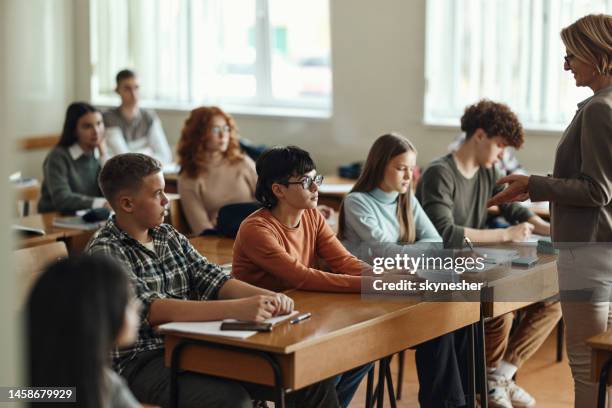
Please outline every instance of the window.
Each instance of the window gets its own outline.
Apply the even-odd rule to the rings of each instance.
[[[427,0],[425,122],[431,124],[446,124],[457,125],[465,107],[481,98],[486,98],[507,103],[519,116],[524,125],[529,128],[560,129],[569,124],[576,110],[576,104],[590,95],[590,90],[576,87],[572,77],[562,69],[565,50],[559,34],[561,29],[586,14],[612,12],[612,0]]]
[[[137,71],[140,79],[142,99],[155,105],[176,105],[213,104],[246,107],[314,109],[329,113],[332,95],[330,53],[329,0],[149,0],[91,0],[91,50],[93,71],[91,81],[93,101],[100,102],[114,96],[115,76],[119,70],[129,67]]]

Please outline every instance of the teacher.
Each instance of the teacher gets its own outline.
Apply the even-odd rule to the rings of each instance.
[[[585,343],[586,339],[609,329],[608,321],[612,321],[610,290],[612,283],[612,15],[586,15],[561,31],[561,38],[566,48],[564,70],[572,72],[577,87],[589,87],[595,94],[578,104],[578,110],[557,146],[553,177],[513,175],[500,179],[498,183],[510,183],[506,189],[488,201],[489,206],[512,201],[551,201],[552,238],[560,251],[557,264],[563,316],[566,327],[567,348],[575,387],[575,407],[595,407],[597,386],[590,381],[590,350]]]

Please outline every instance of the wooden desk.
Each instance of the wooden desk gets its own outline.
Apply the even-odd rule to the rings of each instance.
[[[18,212],[18,216],[22,217],[30,214],[32,206],[34,209],[39,199],[41,192],[41,187],[37,181],[36,184],[26,185],[27,186],[19,185],[13,185],[15,192],[15,196],[19,205],[21,203],[21,207]]]
[[[49,212],[51,213],[38,214],[16,219],[13,223],[25,226],[44,230],[46,234],[42,236],[20,237],[16,240],[17,248],[25,248],[39,245],[61,240],[66,242],[68,249],[70,253],[78,253],[83,251],[89,239],[96,230],[82,230],[65,228],[61,228],[53,226],[53,220],[62,216],[56,212]]]
[[[234,240],[230,238],[213,236],[199,236],[190,239],[191,243],[199,253],[206,257],[210,262],[218,264],[227,264],[232,262]]]
[[[477,280],[487,280],[487,286],[483,288],[481,295],[483,310],[483,317],[488,318],[493,318],[522,308],[539,301],[553,297],[559,293],[556,263],[557,255],[537,253],[536,245],[506,244],[492,247],[516,250],[520,256],[538,256],[538,263],[534,266],[529,268],[512,266],[507,268],[494,270],[489,273],[483,273]]]
[[[165,185],[165,192],[168,193],[173,193],[178,194],[178,182],[179,174],[177,173],[164,173]]]
[[[355,184],[356,180],[344,178],[337,176],[332,175],[328,176],[325,176],[323,184],[319,188],[319,199],[318,203],[321,205],[326,205],[332,208],[336,211],[338,211],[344,198]]]
[[[226,338],[217,336],[193,335],[169,331],[165,333],[165,353],[166,363],[175,373],[178,368],[211,375],[275,387],[277,392],[276,407],[283,406],[285,391],[299,389],[367,363],[378,360],[444,334],[478,322],[480,317],[480,306],[478,302],[421,302],[412,300],[392,301],[363,301],[360,294],[344,294],[298,291],[292,291],[288,294],[295,300],[295,310],[312,313],[312,318],[293,326],[286,321],[280,324],[270,333],[259,333],[246,339]]]
[[[606,386],[612,384],[612,381],[609,375],[610,368],[612,367],[612,329],[606,332],[595,336],[587,340],[587,344],[592,348],[591,359],[591,380],[599,383],[598,400],[598,407],[604,408],[606,399]]]

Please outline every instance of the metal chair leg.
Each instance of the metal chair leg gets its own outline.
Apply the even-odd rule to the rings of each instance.
[[[405,350],[404,350],[398,353],[398,376],[396,390],[396,399],[401,401],[404,372],[405,356]]]
[[[564,336],[564,323],[563,318],[561,318],[558,323],[557,328],[557,342],[556,357],[556,361],[559,362],[563,361]]]

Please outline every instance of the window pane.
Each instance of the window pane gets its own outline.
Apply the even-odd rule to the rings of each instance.
[[[331,94],[330,42],[329,21],[329,6],[327,0],[310,0],[306,2],[298,0],[269,0],[269,13],[271,60],[272,94],[274,98],[285,99],[291,99],[302,98],[315,100],[324,98],[328,100]]]
[[[91,48],[93,71],[91,82],[94,99],[104,96],[114,96],[114,76],[122,68],[134,68],[140,76],[142,99],[148,102],[203,104],[222,104],[248,106],[329,108],[331,96],[330,52],[328,0],[314,0],[310,2],[291,0],[91,0],[92,31]]]
[[[431,123],[446,123],[457,124],[465,106],[475,102],[482,97],[506,103],[517,113],[525,125],[532,127],[564,127],[573,117],[577,103],[589,95],[589,90],[575,87],[572,77],[563,71],[563,57],[565,50],[559,35],[561,29],[586,14],[592,13],[611,12],[612,2],[605,0],[552,0],[545,2],[538,0],[428,0],[427,21],[425,120]]]
[[[196,100],[202,100],[213,101],[222,97],[231,98],[253,98],[256,94],[256,81],[255,14],[255,0],[195,0],[193,4],[192,36],[193,48],[193,54],[192,58],[194,70],[193,81],[194,96]]]

